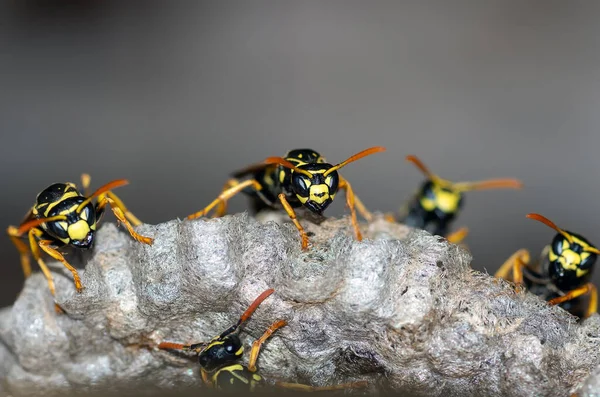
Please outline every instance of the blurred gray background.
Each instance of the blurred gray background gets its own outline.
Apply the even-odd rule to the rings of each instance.
[[[466,225],[472,231],[467,241],[474,255],[473,267],[492,273],[514,251],[524,246],[536,255],[555,233],[524,215],[539,211],[559,224],[600,244],[600,235],[595,216],[598,211],[600,148],[600,2],[528,1],[300,1],[189,1],[171,2],[45,1],[14,0],[0,3],[0,121],[1,225],[18,224],[40,191],[55,181],[78,181],[82,172],[92,173],[94,188],[116,178],[130,178],[131,184],[116,191],[136,214],[147,223],[157,223],[198,211],[218,194],[230,171],[294,148],[313,147],[336,163],[365,148],[383,144],[389,151],[353,163],[342,171],[371,210],[396,210],[422,181],[422,175],[403,158],[414,153],[443,177],[456,181],[516,176],[525,182],[526,189],[476,192],[467,195],[465,208],[455,227]],[[7,237],[0,239],[3,274],[0,283],[0,304],[10,304],[22,287],[23,278],[15,248]],[[345,212],[344,199],[338,199],[325,214],[336,216]],[[247,208],[245,196],[232,200],[232,212]]]

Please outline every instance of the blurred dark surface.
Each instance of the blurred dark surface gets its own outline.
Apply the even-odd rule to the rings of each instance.
[[[4,186],[0,202],[0,224],[17,224],[43,188],[56,181],[78,181],[82,171],[91,173],[94,188],[116,178],[128,178],[132,184],[116,191],[144,222],[157,223],[198,211],[215,197],[231,171],[297,147],[313,147],[335,163],[367,147],[384,144],[389,151],[354,162],[342,171],[369,209],[395,211],[423,179],[420,173],[403,158],[414,153],[443,177],[456,181],[503,177],[520,177],[527,186],[523,191],[489,191],[467,194],[466,206],[455,227],[466,225],[472,230],[467,240],[475,258],[473,267],[492,273],[514,251],[524,246],[535,256],[555,233],[524,215],[535,211],[600,245],[600,231],[596,226],[600,133],[600,51],[600,2],[552,1],[409,2],[311,1],[296,2],[238,1],[205,2],[13,1],[0,2],[0,124],[2,132],[0,175]],[[23,283],[17,252],[7,237],[0,239],[0,251],[4,267],[0,295],[2,306],[12,303]],[[345,212],[344,200],[339,198],[326,214],[336,216]],[[245,210],[248,201],[243,196],[232,200],[231,211]]]

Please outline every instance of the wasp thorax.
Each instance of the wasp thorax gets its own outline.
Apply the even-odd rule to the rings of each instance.
[[[322,213],[332,202],[337,191],[339,183],[339,176],[336,170],[329,174],[325,174],[333,165],[322,163],[324,164],[308,164],[298,167],[309,172],[311,176],[298,172],[292,173],[292,187],[296,196],[301,203],[312,211],[318,214]]]
[[[243,346],[238,336],[234,334],[213,341],[201,352],[198,358],[199,362],[203,369],[210,372],[224,365],[235,361],[243,356]]]
[[[591,270],[597,258],[596,254],[592,252],[587,252],[585,248],[594,248],[586,239],[579,235],[564,231],[570,236],[572,241],[562,234],[558,233],[553,239],[548,255],[550,264],[549,269],[549,275],[559,289],[566,290],[575,288],[588,282],[591,278]]]

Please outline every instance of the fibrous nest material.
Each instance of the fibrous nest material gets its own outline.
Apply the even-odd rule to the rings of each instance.
[[[236,322],[241,313],[263,291],[272,287],[276,292],[261,304],[240,334],[247,347],[276,319],[289,321],[266,342],[257,364],[264,379],[325,385],[361,380],[369,380],[369,392],[391,390],[425,396],[567,396],[585,382],[594,384],[594,376],[588,378],[600,361],[600,322],[597,314],[580,323],[561,308],[550,306],[530,293],[516,292],[511,284],[470,269],[470,252],[437,236],[377,218],[370,224],[362,224],[365,240],[356,242],[349,218],[328,219],[319,224],[302,221],[311,236],[311,249],[302,252],[297,230],[288,222],[266,222],[243,213],[224,217],[139,226],[138,231],[156,239],[153,246],[138,244],[112,224],[105,224],[98,232],[95,249],[84,258],[83,293],[77,294],[67,273],[56,264],[57,301],[67,312],[58,316],[42,274],[30,276],[14,305],[0,312],[0,361],[2,390],[12,396],[41,395],[47,396],[81,392],[135,390],[175,390],[179,388],[203,388],[196,359],[146,346],[165,341],[189,343],[207,341]],[[581,395],[593,395],[594,386],[580,388]]]

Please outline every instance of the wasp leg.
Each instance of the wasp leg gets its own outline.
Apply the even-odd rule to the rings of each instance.
[[[323,386],[319,387],[296,383],[279,382],[275,382],[275,385],[280,387],[287,388],[292,390],[310,392],[340,390],[360,388],[368,386],[368,382],[364,381],[357,381],[359,382],[354,382],[335,385],[329,386]]]
[[[447,240],[452,243],[457,244],[461,242],[467,236],[468,232],[468,228],[464,227],[462,227],[456,231],[447,235],[446,240]]]
[[[53,242],[49,240],[42,240],[38,242],[40,248],[53,258],[59,261],[73,274],[74,282],[77,292],[82,292],[83,288],[81,282],[80,276],[75,268],[67,262],[63,255],[56,250],[50,247]]]
[[[89,189],[91,181],[91,177],[89,174],[85,173],[84,172],[81,176],[81,181],[84,192],[84,194],[86,197],[90,195],[90,193]]]
[[[279,320],[271,325],[263,334],[260,338],[254,341],[251,349],[248,367],[247,366],[248,370],[252,372],[257,372],[256,364],[260,351],[262,344],[278,329],[288,324],[286,320]]]
[[[262,187],[258,181],[251,179],[238,184],[228,189],[221,192],[221,194],[206,207],[202,210],[188,216],[187,217],[188,221],[189,220],[204,216],[206,214],[216,206],[220,204],[225,204],[230,198],[234,196],[247,187],[252,186],[252,188],[258,191],[262,190]]]
[[[495,277],[504,279],[509,280],[509,274],[512,268],[512,279],[513,283],[517,285],[519,291],[523,286],[523,268],[529,265],[530,259],[530,255],[528,251],[524,249],[521,249],[516,252],[510,257],[504,263],[495,274]]]
[[[220,201],[217,208],[214,217],[221,217],[225,215],[227,211],[227,201]],[[222,193],[240,184],[240,182],[236,179],[229,179],[225,184],[222,189]]]
[[[303,227],[297,219],[296,214],[294,210],[288,202],[285,196],[282,192],[278,197],[283,206],[284,209],[300,233],[302,242],[302,249],[305,250],[308,248],[308,244],[309,242],[308,237]]]
[[[41,236],[42,232],[38,229],[29,229],[28,235],[31,251],[34,258],[38,264],[44,275],[47,280],[48,287],[52,296],[55,297],[55,287],[52,275],[49,269],[43,260],[36,241],[36,236]],[[55,302],[55,311],[60,314],[65,311]]]
[[[356,208],[363,218],[369,222],[372,222],[373,218],[373,214],[368,210],[367,209],[364,204],[359,198],[359,197],[354,194],[354,199]],[[345,183],[349,186],[347,182]]]
[[[111,191],[107,191],[109,192],[104,193],[99,196],[98,200],[99,204],[107,199],[113,200],[109,202],[111,204],[111,208],[113,208],[113,213],[115,207],[119,208],[119,209],[123,214],[126,219],[134,226],[138,226],[142,224],[142,223],[134,214],[129,211],[121,199],[115,194]]]
[[[357,201],[360,202],[355,195],[351,186],[345,179],[340,176],[339,188],[345,190],[346,194],[347,204],[350,210],[351,214],[352,224],[355,231],[356,238],[358,241],[362,241],[362,235],[360,231],[357,219],[355,205],[356,207]],[[368,220],[370,218],[364,217]]]
[[[30,251],[26,244],[20,240],[21,235],[18,233],[18,229],[14,226],[8,226],[7,232],[11,240],[18,250],[20,254],[20,258],[21,264],[25,278],[28,278],[31,274],[31,266],[30,259],[29,255]]]
[[[587,318],[597,311],[597,289],[592,283],[588,283],[580,287],[570,291],[563,296],[561,296],[550,300],[547,302],[551,305],[557,305],[567,301],[578,297],[587,293],[591,295],[586,316]]]
[[[130,223],[127,219],[125,214],[119,203],[114,201],[111,197],[105,196],[98,202],[97,211],[103,211],[106,205],[108,204],[115,215],[120,222],[124,224],[130,234],[136,241],[149,245],[153,244],[154,239],[149,237],[143,236],[134,231]]]

